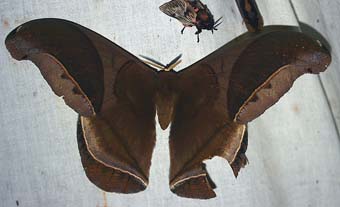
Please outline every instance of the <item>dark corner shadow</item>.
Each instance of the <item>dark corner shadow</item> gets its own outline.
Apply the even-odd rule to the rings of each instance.
[[[253,39],[267,34],[272,32],[283,31],[294,31],[301,32],[300,27],[296,26],[277,25],[268,25],[270,26],[265,26],[261,31],[257,32],[250,32],[248,31],[236,37],[221,47],[226,48],[230,48],[244,41],[246,41],[249,39]]]
[[[320,41],[325,48],[329,51],[331,52],[331,48],[332,49],[330,45],[323,35],[316,30],[312,27],[302,22],[299,22],[299,26],[276,25],[274,25],[264,26],[262,30],[259,32],[246,32],[240,35],[224,45],[223,48],[231,48],[241,42],[246,41],[249,39],[253,39],[267,34],[272,32],[283,31],[292,31],[301,32],[306,34]]]
[[[332,50],[331,46],[324,36],[321,33],[311,26],[303,22],[298,21],[302,32],[307,34],[314,38],[318,39],[331,53],[332,51]]]

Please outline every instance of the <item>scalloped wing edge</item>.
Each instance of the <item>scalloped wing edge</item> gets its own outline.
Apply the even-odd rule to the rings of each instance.
[[[216,156],[222,157],[228,161],[231,168],[236,178],[241,168],[242,168],[249,162],[245,154],[247,147],[248,142],[247,135],[247,129],[246,125],[241,125],[241,132],[240,136],[236,136],[232,142],[235,141],[235,144],[229,143],[224,145],[224,148],[217,153],[205,159],[198,165],[193,166],[191,169],[186,169],[185,172],[180,174],[170,181],[170,187],[171,191],[181,197],[191,198],[198,199],[210,199],[216,197],[216,194],[213,189],[215,189],[216,185],[210,177],[206,169],[206,166],[203,162]],[[230,147],[233,147],[234,149],[230,151]]]
[[[6,37],[5,44],[12,57],[18,60],[31,60],[39,69],[42,75],[51,87],[54,93],[58,96],[63,98],[66,104],[82,116],[94,116],[100,109],[103,96],[103,86],[98,82],[102,82],[102,66],[101,59],[96,48],[88,38],[86,34],[78,29],[79,26],[67,21],[58,19],[37,19],[25,23],[19,26],[15,29]],[[79,53],[76,48],[80,45],[84,48],[77,49],[80,50],[86,48],[86,53]],[[98,80],[88,81],[89,78],[98,78]],[[54,34],[54,30],[58,30],[59,34]],[[85,63],[89,64],[83,68]],[[85,60],[84,64],[80,62]],[[73,49],[65,49],[65,47]]]
[[[83,134],[86,145],[88,151],[95,160],[105,166],[113,169],[118,170],[123,173],[127,174],[133,177],[145,186],[149,185],[148,184],[148,180],[146,176],[142,173],[138,166],[133,166],[134,162],[133,158],[126,158],[121,160],[117,157],[115,157],[116,161],[111,158],[104,157],[102,152],[98,153],[96,150],[96,147],[89,147],[97,144],[93,143],[88,143],[91,141],[91,137],[99,142],[101,138],[94,132],[90,129],[97,129],[102,133],[105,131],[102,128],[107,128],[108,129],[106,125],[102,122],[98,124],[98,120],[94,121],[91,119],[96,119],[96,117],[81,117],[80,120]],[[91,123],[96,125],[92,125],[95,127],[90,127]],[[97,125],[102,125],[104,126],[101,128]],[[110,134],[110,137],[115,137]],[[89,134],[90,131],[93,134]],[[89,128],[89,131],[86,129]],[[121,149],[125,150],[124,148]]]
[[[79,152],[81,157],[81,161],[86,175],[91,182],[99,188],[103,190],[108,192],[125,193],[137,193],[146,189],[147,184],[124,170],[110,166],[104,164],[93,157],[89,150],[83,134],[83,128],[81,125],[80,117],[79,116],[78,125],[77,136]]]

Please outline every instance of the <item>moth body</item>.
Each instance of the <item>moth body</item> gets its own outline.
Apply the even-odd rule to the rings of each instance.
[[[160,71],[158,74],[157,88],[155,96],[155,102],[158,119],[160,125],[163,130],[165,130],[169,125],[172,122],[174,113],[175,106],[178,99],[177,92],[177,79],[178,81],[177,73],[174,71]]]

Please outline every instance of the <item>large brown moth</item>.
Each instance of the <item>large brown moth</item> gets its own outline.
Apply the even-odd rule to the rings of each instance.
[[[181,197],[208,199],[216,196],[214,192],[215,185],[209,176],[203,161],[218,155],[227,159],[236,177],[240,169],[247,164],[246,152],[247,146],[246,124],[259,116],[267,109],[278,101],[289,89],[297,78],[306,73],[318,74],[326,69],[331,60],[329,52],[321,45],[319,41],[288,27],[264,27],[262,32],[244,34],[192,65],[178,72],[171,70],[163,70],[157,71],[114,43],[94,32],[78,24],[60,19],[38,19],[26,23],[13,30],[6,39],[6,45],[12,56],[18,60],[30,60],[39,68],[41,73],[56,94],[63,97],[66,104],[79,113],[78,134],[78,144],[82,163],[86,174],[90,181],[107,192],[134,193],[144,190],[148,184],[150,164],[156,137],[155,128],[155,118],[156,112],[162,129],[166,129],[171,122],[170,139],[170,190]],[[165,68],[170,68],[179,61],[178,58]]]
[[[204,30],[209,30],[213,33],[221,23],[221,18],[215,21],[213,16],[208,7],[199,0],[172,0],[166,3],[165,3],[159,7],[161,11],[171,17],[175,18],[181,22],[184,26],[181,31],[182,35],[186,27],[191,27],[195,26],[197,30],[195,34],[197,35],[197,42],[199,42],[199,34]]]

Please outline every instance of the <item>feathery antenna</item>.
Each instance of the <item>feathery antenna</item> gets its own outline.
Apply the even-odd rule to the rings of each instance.
[[[179,59],[182,57],[182,54],[181,54],[176,57],[169,63],[166,65],[165,65],[161,63],[160,62],[148,57],[143,55],[138,55],[141,57],[145,59],[146,60],[141,60],[145,63],[161,70],[168,71],[172,70],[183,61]]]

